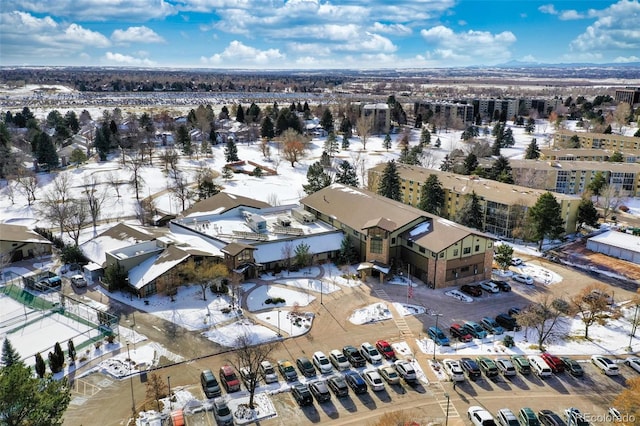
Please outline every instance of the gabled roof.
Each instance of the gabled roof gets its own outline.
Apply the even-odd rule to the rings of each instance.
[[[39,234],[25,226],[17,225],[13,225],[0,223],[0,241],[6,241],[28,243],[47,244],[51,244],[51,242]]]
[[[222,253],[228,254],[232,256],[236,256],[244,250],[248,249],[252,250],[256,250],[256,247],[255,247],[251,245],[238,242],[234,242],[229,244],[228,244],[221,249]]]
[[[372,219],[365,223],[362,229],[367,229],[375,227],[378,227],[385,230],[390,232],[396,229],[396,223],[386,218],[381,217]]]
[[[140,289],[177,265],[189,258],[190,254],[174,246],[169,246],[160,253],[144,261],[130,270],[128,274],[130,285],[138,289]]]
[[[206,199],[196,203],[182,212],[182,217],[188,217],[194,215],[200,215],[204,213],[215,214],[221,214],[236,207],[243,206],[252,207],[258,209],[270,207],[268,203],[238,195],[230,194],[225,192],[221,192]]]
[[[100,234],[96,237],[80,245],[80,247],[83,253],[93,262],[103,266],[106,261],[106,253],[142,242],[151,241],[169,231],[165,229],[164,231],[146,229],[138,226],[120,223],[116,225]]]

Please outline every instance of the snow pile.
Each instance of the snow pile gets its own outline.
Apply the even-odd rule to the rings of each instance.
[[[414,315],[418,315],[426,313],[426,309],[422,306],[412,305],[395,302],[394,301],[393,305],[399,314],[403,316]]]
[[[349,317],[349,321],[354,324],[359,325],[381,321],[387,320],[392,318],[392,315],[386,304],[382,303],[374,303],[376,304],[369,305],[363,308],[357,310]]]
[[[228,403],[230,409],[233,414],[235,424],[242,425],[252,423],[257,423],[262,420],[268,419],[277,416],[277,412],[268,395],[264,393],[259,393],[254,395],[254,408],[252,409],[248,408],[249,396],[231,399]]]

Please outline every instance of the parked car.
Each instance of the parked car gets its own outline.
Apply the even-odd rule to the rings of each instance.
[[[496,418],[498,424],[502,426],[521,426],[517,419],[515,415],[509,408],[503,408],[498,411]]]
[[[597,367],[605,374],[611,376],[620,374],[618,367],[615,362],[608,358],[603,356],[597,355],[592,355],[591,360],[593,364]]]
[[[457,323],[453,323],[449,329],[450,334],[453,338],[457,338],[459,341],[464,342],[470,342],[473,338],[473,336],[464,329],[463,330],[463,326]]]
[[[463,329],[470,334],[475,338],[479,338],[482,339],[486,337],[487,336],[487,332],[477,323],[472,321],[468,321],[463,325]]]
[[[487,332],[492,334],[495,335],[499,335],[504,334],[504,329],[493,319],[489,317],[483,317],[480,322],[480,324]]]
[[[529,362],[527,358],[521,355],[515,355],[511,357],[511,360],[514,366],[521,374],[526,375],[530,374],[531,370],[531,367]]]
[[[299,406],[303,406],[312,405],[313,401],[312,395],[307,385],[299,382],[292,385],[291,390],[293,396]]]
[[[499,375],[499,371],[494,361],[487,357],[477,357],[476,361],[482,372],[487,377],[494,377]]]
[[[584,415],[580,411],[580,410],[574,407],[570,407],[565,410],[565,419],[568,426],[590,426],[590,423],[586,420]]]
[[[481,370],[476,362],[469,358],[461,358],[460,363],[468,378],[473,381],[481,377]]]
[[[231,411],[228,406],[226,401],[222,398],[216,398],[213,402],[213,411],[216,421],[219,426],[224,426],[233,425],[233,416]]]
[[[452,381],[458,382],[465,380],[464,372],[460,364],[457,360],[449,359],[444,359],[442,362],[445,371]]]
[[[299,371],[306,377],[310,378],[316,376],[316,371],[311,362],[307,357],[300,357],[296,359],[296,365]]]
[[[221,395],[221,389],[218,382],[215,377],[215,376],[211,370],[203,370],[200,375],[201,385],[206,398],[213,398],[217,397]]]
[[[512,316],[520,314],[522,310],[520,309],[522,308],[515,307],[511,307],[508,311],[508,315]]]
[[[321,380],[313,382],[309,384],[309,389],[311,393],[316,400],[316,401],[320,403],[328,401],[332,398],[329,390],[325,382]]]
[[[79,288],[87,286],[87,282],[85,278],[80,274],[76,274],[71,277],[70,280],[72,284]]]
[[[538,411],[538,418],[544,426],[566,426],[566,424],[559,415],[550,410],[545,410]]]
[[[635,371],[640,373],[640,358],[636,357],[629,357],[625,359],[624,363],[628,366],[635,370]]]
[[[349,369],[351,364],[345,355],[337,349],[332,349],[329,354],[329,358],[331,363],[336,370],[341,371]]]
[[[515,367],[511,361],[507,358],[498,358],[494,361],[499,371],[505,376],[512,376],[517,374],[516,368]]]
[[[294,381],[298,380],[298,376],[293,365],[290,361],[286,360],[279,360],[277,364],[278,365],[278,369],[283,378],[288,382]]]
[[[323,352],[317,350],[312,357],[313,363],[320,373],[323,374],[331,373],[333,370],[332,364]]]
[[[495,420],[491,414],[485,409],[479,406],[471,406],[468,410],[468,418],[474,426],[496,426]]]
[[[449,346],[450,344],[449,340],[441,329],[437,327],[433,326],[428,328],[427,333],[429,337],[433,340],[436,345],[441,346]]]
[[[366,361],[359,350],[353,346],[348,345],[343,348],[343,353],[351,365],[355,368],[363,367],[366,365]]]
[[[512,277],[515,281],[529,285],[533,285],[534,281],[532,277],[528,275],[522,274],[516,274]]]
[[[391,346],[387,341],[383,340],[378,340],[375,345],[377,350],[382,354],[382,356],[389,360],[395,361],[396,357],[395,352]]]
[[[584,371],[582,367],[577,361],[567,357],[560,357],[564,365],[565,369],[565,371],[567,371],[572,375],[576,377],[578,377],[583,376],[584,372]]]
[[[219,374],[220,382],[225,389],[227,393],[235,392],[240,390],[240,382],[235,372],[231,366],[227,365],[222,365],[224,366],[220,367]]]
[[[523,262],[521,258],[516,257],[511,259],[511,265],[515,266],[519,266],[523,264]]]
[[[479,297],[482,295],[482,291],[480,287],[479,286],[469,285],[462,285],[460,289],[463,293],[467,294],[474,297]]]
[[[340,375],[334,375],[329,377],[327,381],[328,386],[337,397],[342,397],[348,395],[348,386],[344,378]]]
[[[368,342],[364,342],[361,346],[361,352],[364,357],[372,364],[377,364],[382,362],[382,356],[374,346]]]
[[[517,324],[517,320],[511,316],[505,313],[501,313],[495,317],[496,323],[500,325],[504,329],[508,331],[518,331],[522,328]]]
[[[518,418],[520,422],[523,426],[540,426],[540,423],[535,413],[530,407],[525,407],[519,410]]]
[[[499,290],[505,292],[509,292],[513,289],[512,288],[506,281],[500,280],[491,280],[491,282],[498,286]]]
[[[405,360],[398,360],[394,362],[394,366],[399,376],[403,379],[408,383],[414,383],[417,379],[417,375],[415,370],[413,366],[409,361]]]
[[[385,381],[391,385],[398,384],[400,383],[400,377],[397,372],[393,367],[389,366],[383,366],[378,368],[378,372]]]
[[[247,389],[250,388],[250,387],[252,383],[257,384],[259,380],[257,374],[251,371],[252,370],[248,367],[243,367],[239,369],[241,379]]]
[[[560,358],[547,352],[543,352],[541,356],[549,366],[552,370],[553,373],[563,373],[565,368],[564,364]]]
[[[363,373],[363,377],[365,381],[368,385],[373,391],[380,391],[384,390],[384,382],[380,374],[375,370],[368,370]]]
[[[265,360],[261,362],[260,369],[260,374],[266,384],[278,382],[278,378],[276,373],[270,361]]]
[[[498,285],[491,281],[485,281],[481,283],[480,284],[481,289],[488,293],[499,293],[500,291],[500,287],[499,289]]]
[[[353,393],[359,394],[366,393],[368,389],[366,383],[362,377],[358,372],[354,371],[347,371],[344,375],[345,380],[349,386],[355,392]]]

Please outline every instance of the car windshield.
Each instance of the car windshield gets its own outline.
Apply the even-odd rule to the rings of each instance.
[[[227,405],[222,405],[218,407],[217,412],[219,416],[226,416],[230,414],[231,413],[230,410]]]
[[[294,370],[293,366],[289,365],[285,365],[287,366],[284,366],[284,370],[285,372],[289,372],[294,371]]]
[[[319,358],[318,360],[320,364],[324,365],[329,364],[329,361],[325,358]]]

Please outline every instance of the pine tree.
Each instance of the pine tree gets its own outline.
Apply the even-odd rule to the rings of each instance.
[[[45,374],[46,370],[46,365],[44,360],[40,353],[38,351],[35,356],[35,370],[39,378],[43,378]]]
[[[443,171],[448,172],[453,170],[453,165],[454,167],[453,161],[450,157],[449,154],[446,154],[440,166],[440,170]]]
[[[456,222],[465,226],[479,230],[483,230],[483,214],[478,195],[473,191],[472,193],[465,196],[465,202],[461,209],[456,213]]]
[[[612,126],[609,124],[605,129],[603,133],[606,134],[612,134]]]
[[[230,167],[224,166],[222,172],[222,176],[225,180],[229,180],[233,178],[233,171]]]
[[[338,168],[336,172],[335,178],[335,182],[345,185],[356,187],[358,187],[358,180],[356,171],[352,164],[345,160],[339,163]]]
[[[67,351],[69,358],[73,364],[74,361],[75,363],[76,355],[76,350],[72,339],[69,339],[67,343]]]
[[[499,156],[495,161],[492,166],[489,172],[489,178],[493,180],[499,181],[505,183],[513,183],[512,169],[507,158],[503,156]]]
[[[441,215],[445,201],[445,192],[436,174],[430,174],[421,187],[420,201],[417,207],[422,210],[439,216]]]
[[[209,135],[209,140],[210,144],[215,145],[217,145],[218,141],[217,138],[217,134],[214,127],[213,126],[210,130]]]
[[[389,133],[387,133],[383,141],[383,148],[385,148],[388,152],[392,145],[392,143],[391,138]]]
[[[57,154],[52,140],[47,133],[43,132],[39,132],[34,138],[35,151],[35,155],[37,160],[39,164],[46,164],[49,168],[53,168],[58,167],[59,163],[59,158]]]
[[[306,194],[311,194],[331,184],[331,179],[329,175],[325,172],[323,167],[320,162],[314,162],[309,168],[307,172],[307,177],[308,183],[302,186]]]
[[[539,197],[535,205],[529,208],[528,213],[529,220],[533,227],[534,232],[534,236],[539,242],[538,250],[542,250],[542,245],[546,236],[552,239],[556,239],[561,236],[564,231],[561,208],[553,194],[546,192]]]
[[[591,199],[587,197],[583,197],[578,207],[578,211],[576,220],[578,225],[578,229],[580,229],[585,225],[596,228],[599,228],[599,222],[598,224],[599,215]]]
[[[499,156],[501,155],[500,150],[501,150],[501,146],[500,141],[496,138],[493,143],[491,147],[491,155],[495,156]]]
[[[592,180],[588,183],[587,188],[592,193],[596,196],[596,200],[598,200],[598,197],[601,195],[604,188],[607,184],[607,179],[602,171],[597,171]]]
[[[504,131],[501,147],[511,147],[515,144],[515,140],[513,134],[513,132],[511,128],[509,128]]]
[[[536,138],[533,138],[531,142],[527,147],[527,149],[525,155],[525,159],[538,159],[540,156],[540,150],[537,144],[537,142]]]
[[[344,265],[350,264],[356,260],[357,254],[353,246],[349,237],[345,235],[342,240],[340,250],[338,256],[338,263]]]
[[[331,112],[329,108],[325,108],[322,116],[319,123],[322,128],[326,131],[329,132],[333,132],[334,125],[333,122],[333,117]]]
[[[5,338],[3,343],[2,350],[2,354],[1,358],[0,363],[3,368],[8,367],[12,365],[17,363],[21,363],[20,355],[15,349],[8,338]]]
[[[330,157],[334,157],[336,153],[340,152],[339,151],[339,147],[335,133],[331,132],[328,135],[327,139],[325,140],[324,147],[325,152],[327,152]]]
[[[273,139],[275,135],[273,123],[271,119],[267,116],[266,115],[262,122],[261,127],[261,137],[266,138],[269,140]]]
[[[477,156],[473,153],[469,153],[465,159],[464,162],[464,173],[462,174],[468,175],[472,174],[478,166],[478,161]]]
[[[237,109],[236,116],[236,121],[242,123],[246,122],[245,121],[245,117],[244,110],[241,104],[239,104]]]
[[[60,342],[56,342],[54,346],[54,354],[56,358],[57,363],[61,368],[64,366],[65,358],[64,353],[61,348]]]
[[[437,138],[434,146],[436,147],[434,148],[440,148],[441,146],[441,142],[440,138]]]
[[[226,144],[225,151],[225,159],[227,163],[240,161],[237,152],[237,148],[235,143],[234,140],[230,138],[227,142]]]
[[[531,117],[530,116],[525,127],[525,131],[529,134],[533,133],[535,129],[535,119]]]
[[[426,146],[430,145],[431,141],[431,134],[426,126],[425,125],[422,129],[421,133],[420,144],[424,146]]]
[[[340,132],[347,137],[351,137],[352,135],[352,127],[353,127],[351,122],[347,116],[344,116],[340,124]]]
[[[346,133],[344,134],[343,135],[342,142],[341,146],[342,150],[347,150],[349,147],[349,139]]]
[[[400,185],[400,178],[395,161],[393,160],[387,162],[387,165],[383,171],[382,176],[379,183],[377,192],[378,194],[396,201],[401,201],[402,195]]]

